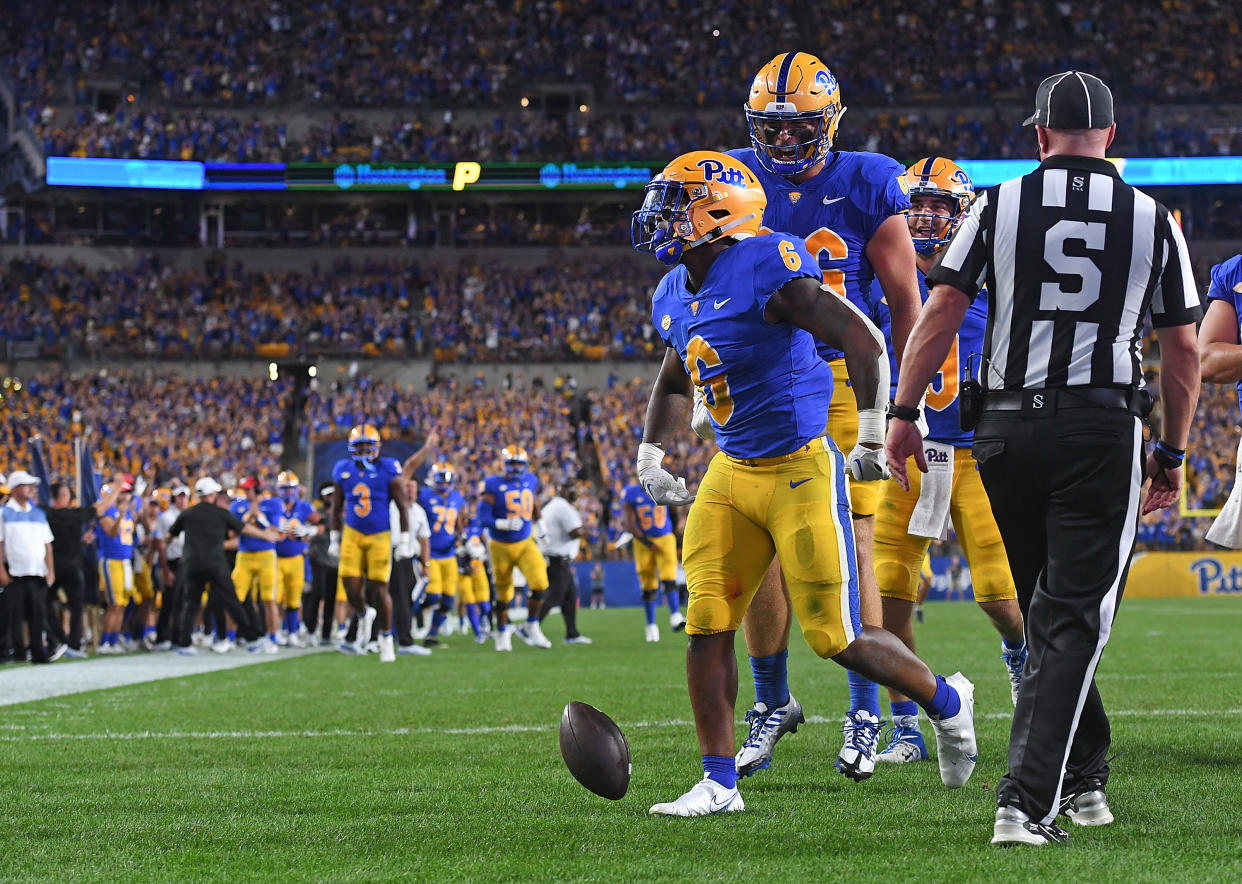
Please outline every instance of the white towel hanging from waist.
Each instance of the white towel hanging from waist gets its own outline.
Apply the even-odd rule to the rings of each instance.
[[[921,478],[920,496],[912,514],[908,530],[910,535],[939,539],[945,536],[949,520],[955,456],[954,446],[928,440],[923,443],[928,470]]]

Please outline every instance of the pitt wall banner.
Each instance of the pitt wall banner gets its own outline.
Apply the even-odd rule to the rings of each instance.
[[[1124,593],[1127,598],[1209,596],[1236,596],[1242,599],[1242,552],[1221,550],[1217,552],[1140,552],[1135,554]]]

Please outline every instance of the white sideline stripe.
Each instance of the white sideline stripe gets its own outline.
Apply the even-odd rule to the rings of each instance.
[[[62,733],[58,732],[0,735],[0,742],[85,741],[123,740],[224,739],[346,738],[427,735],[448,735],[475,736],[509,733],[549,732],[557,729],[557,724],[541,725],[514,725],[468,728],[408,728],[356,730],[349,729],[307,730],[134,731],[128,732]],[[1242,707],[1210,710],[1182,709],[1118,710],[1109,712],[1109,717],[1242,717]],[[675,719],[660,721],[645,721],[621,723],[622,730],[634,730],[652,728],[693,727],[693,721]],[[808,716],[805,723],[839,725],[843,719]],[[1001,712],[979,716],[986,719],[1010,719],[1011,713]]]
[[[183,656],[170,652],[138,653],[113,657],[96,657],[86,660],[59,663],[49,666],[28,666],[4,669],[0,675],[0,706],[48,699],[73,694],[274,662],[331,650],[327,648],[314,647],[302,649],[283,648],[275,655],[248,652],[243,649],[218,655],[203,647],[197,655]]]

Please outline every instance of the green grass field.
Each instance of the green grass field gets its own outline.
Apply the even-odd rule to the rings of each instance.
[[[0,881],[70,881],[647,880],[1242,881],[1242,821],[1237,802],[1242,774],[1242,692],[1237,684],[1242,601],[1211,598],[1124,603],[1098,682],[1113,717],[1112,827],[1074,831],[1067,846],[1001,851],[989,846],[996,780],[1003,772],[1011,704],[995,637],[973,604],[933,604],[917,633],[922,654],[938,672],[961,669],[977,683],[980,763],[969,785],[954,792],[941,787],[935,763],[881,769],[870,781],[854,785],[831,769],[841,739],[835,723],[847,696],[842,672],[794,643],[790,680],[812,721],[779,744],[774,767],[743,783],[746,813],[694,820],[650,818],[647,807],[680,794],[701,777],[683,674],[684,639],[665,633],[658,646],[643,643],[640,609],[582,612],[581,621],[594,646],[561,646],[559,617],[546,630],[558,645],[548,652],[519,646],[506,656],[457,636],[432,658],[399,658],[395,666],[331,653],[0,708]],[[560,759],[556,730],[561,708],[572,698],[598,705],[623,725],[634,757],[630,794],[616,803],[591,795],[572,779]],[[743,667],[742,709],[753,696]]]

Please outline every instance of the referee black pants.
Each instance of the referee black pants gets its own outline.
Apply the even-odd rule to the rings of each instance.
[[[412,592],[416,583],[414,559],[406,559],[394,560],[388,587],[389,594],[392,602],[392,626],[398,646],[407,647],[414,644],[412,633]]]
[[[209,606],[218,605],[237,625],[239,635],[247,641],[253,641],[263,635],[263,629],[256,626],[248,608],[237,599],[235,586],[232,580],[230,570],[223,562],[217,565],[202,567],[185,566],[183,603],[173,640],[174,646],[189,647],[191,632],[198,614],[201,596],[205,588],[209,590]],[[221,623],[216,629],[223,628]]]
[[[169,559],[167,563],[173,574],[173,580],[171,584],[163,588],[161,606],[158,617],[156,638],[157,644],[166,641],[172,641],[175,628],[176,618],[183,606],[182,597],[184,590],[182,568],[180,559]]]
[[[1008,773],[998,784],[999,805],[1019,807],[1034,820],[1050,823],[1056,818],[1061,798],[1097,779],[1101,786],[1107,781],[1110,726],[1094,678],[1120,600],[1133,553],[1145,461],[1140,420],[1125,410],[1094,406],[1065,408],[1043,418],[1026,411],[984,411],[975,433],[974,452],[1008,555],[1025,624],[1029,654],[1011,728]]]
[[[73,650],[81,650],[83,633],[85,602],[85,587],[79,559],[76,557],[69,561],[54,560],[56,583],[49,587],[48,614],[48,634],[58,642],[66,643]],[[64,591],[69,618],[69,630],[66,634],[61,624],[55,601],[58,591]]]
[[[571,560],[567,556],[546,556],[549,587],[544,597],[543,612],[559,605],[566,627],[566,639],[579,637],[576,625],[578,590]]]

